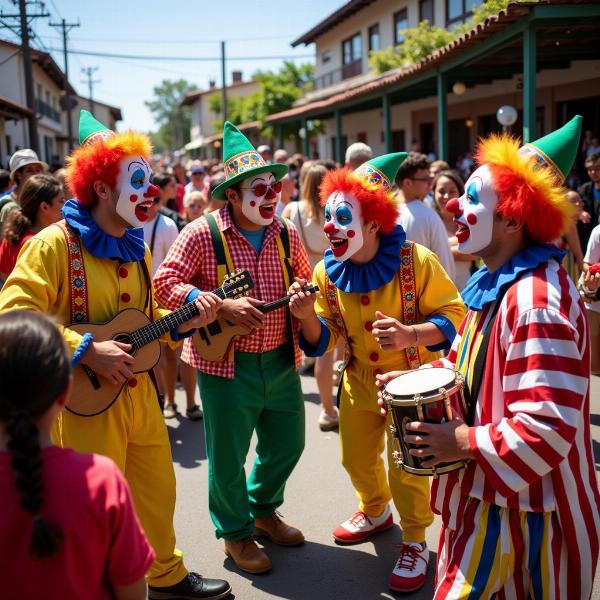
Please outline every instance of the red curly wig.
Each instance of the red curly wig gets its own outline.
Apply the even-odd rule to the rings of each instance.
[[[479,165],[488,164],[498,199],[496,211],[506,217],[510,217],[523,222],[530,237],[538,243],[549,243],[561,236],[575,222],[576,209],[566,196],[566,191],[557,180],[555,174],[549,169],[540,167],[534,157],[519,155],[520,142],[507,134],[491,136],[479,143],[475,158]]]
[[[321,206],[325,206],[330,195],[336,192],[348,193],[359,201],[363,220],[368,221],[377,221],[380,225],[380,230],[383,235],[390,234],[395,228],[398,215],[398,204],[392,193],[381,186],[368,185],[365,180],[355,175],[347,167],[327,172],[320,187]]]
[[[122,133],[116,133],[104,139],[99,139],[79,147],[67,158],[67,181],[77,200],[80,204],[90,207],[94,205],[96,200],[93,187],[94,181],[102,181],[112,187],[116,187],[119,170],[119,163],[123,157],[134,155],[140,155],[149,160],[152,146],[149,138],[145,135],[130,131]]]

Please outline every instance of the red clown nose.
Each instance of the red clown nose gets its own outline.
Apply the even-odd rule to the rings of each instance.
[[[326,234],[333,234],[338,232],[338,230],[333,223],[331,221],[325,224],[323,229]]]
[[[464,213],[460,207],[460,206],[458,198],[452,198],[447,202],[446,206],[446,210],[450,213],[456,216],[460,216]]]
[[[144,198],[153,198],[158,197],[160,193],[158,187],[152,184],[149,184],[147,191],[143,194]]]

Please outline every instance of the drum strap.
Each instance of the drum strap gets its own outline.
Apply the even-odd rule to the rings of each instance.
[[[475,359],[473,367],[474,370],[471,389],[466,383],[464,390],[468,413],[467,417],[469,426],[473,426],[474,422],[477,400],[482,383],[490,341],[492,331],[496,316],[502,302],[503,294],[497,300],[495,306],[491,311],[488,320],[482,339],[479,351]]]
[[[416,298],[416,280],[415,276],[413,255],[414,243],[407,240],[401,247],[401,261],[398,273],[401,288],[403,312],[403,325],[414,325],[417,321]],[[413,345],[405,349],[406,358],[410,369],[417,369],[422,365],[418,348]]]

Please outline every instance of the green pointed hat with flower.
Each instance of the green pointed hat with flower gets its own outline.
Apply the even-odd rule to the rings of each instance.
[[[225,190],[239,182],[254,175],[267,172],[273,173],[277,181],[283,178],[288,172],[288,166],[284,164],[267,164],[248,139],[231,123],[231,122],[226,121],[224,126],[223,141],[223,161],[226,179],[223,183],[216,187],[212,194],[215,199],[226,200]]]
[[[97,139],[105,139],[115,134],[114,132],[97,120],[89,111],[83,109],[80,111],[79,126],[79,144],[82,145],[94,142]]]
[[[582,119],[581,115],[576,115],[562,127],[535,141],[524,145],[519,151],[520,156],[532,155],[541,164],[552,171],[562,184],[568,175],[575,161],[579,147],[582,125]]]
[[[395,153],[391,153],[376,157],[364,163],[353,172],[353,175],[365,180],[365,183],[370,186],[382,187],[386,191],[391,190],[398,170],[401,165],[408,156],[407,152],[399,152]]]

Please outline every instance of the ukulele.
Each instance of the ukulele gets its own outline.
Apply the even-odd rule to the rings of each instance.
[[[243,325],[236,325],[224,319],[217,319],[211,323],[198,329],[192,337],[192,342],[199,355],[205,360],[221,362],[225,360],[230,352],[236,337],[246,335],[252,331]],[[286,296],[272,302],[256,307],[261,313],[267,313],[271,311],[288,305],[290,300],[290,296]],[[313,285],[302,288],[302,292],[315,293],[319,291],[318,287]]]
[[[178,309],[152,322],[145,313],[137,309],[131,308],[121,311],[109,321],[103,324],[79,323],[68,326],[73,330],[81,334],[88,332],[93,334],[95,342],[112,340],[133,345],[129,353],[135,358],[134,363],[128,367],[134,374],[148,371],[158,363],[161,353],[159,338],[167,332],[175,329],[199,314],[196,302],[189,302]],[[116,400],[127,382],[115,384],[95,372],[86,365],[80,363],[73,371],[73,390],[71,398],[66,407],[69,412],[82,416],[94,416],[107,410]],[[221,287],[212,292],[222,299],[239,297],[254,287],[249,271],[235,271],[225,278]]]

